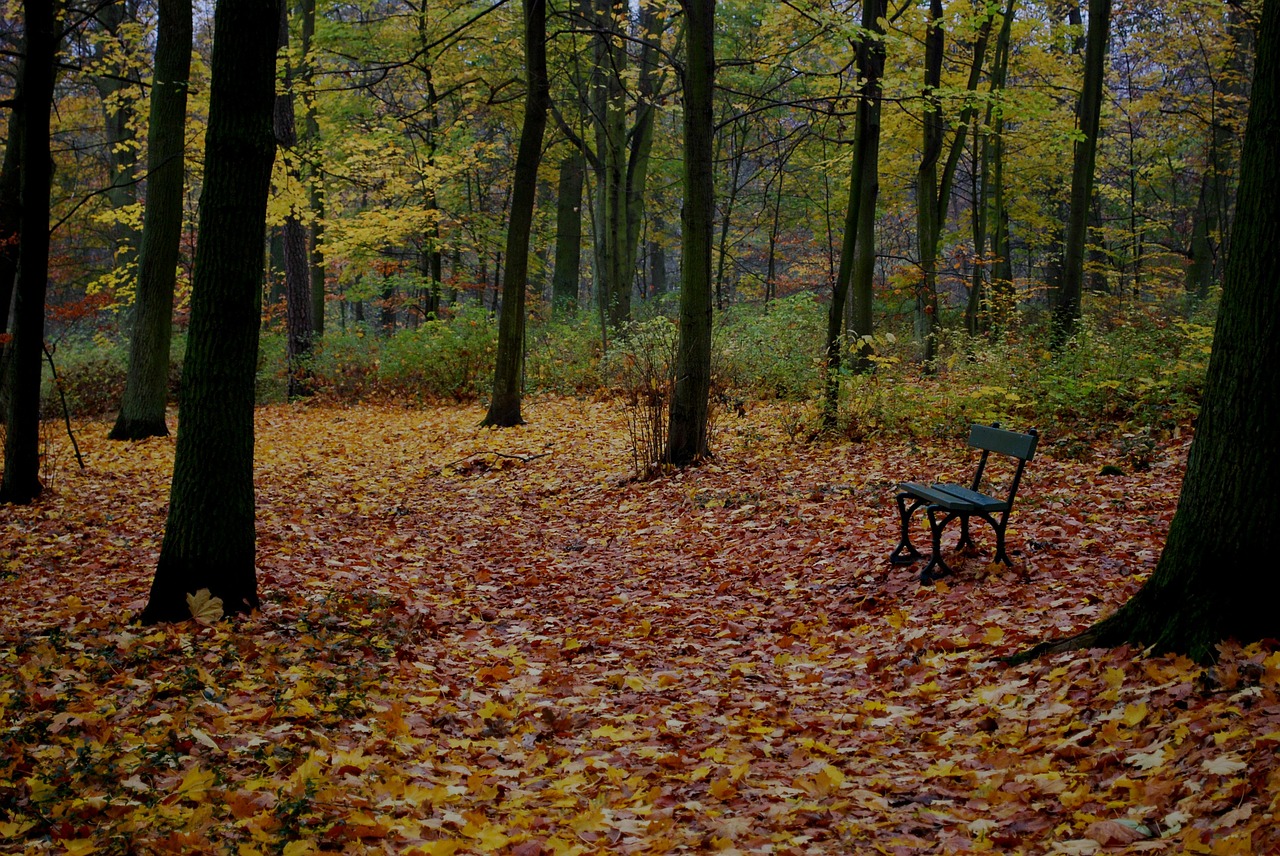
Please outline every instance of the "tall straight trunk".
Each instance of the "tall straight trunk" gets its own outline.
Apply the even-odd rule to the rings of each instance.
[[[296,210],[291,209],[286,215],[282,226],[286,304],[286,332],[288,371],[288,396],[292,399],[309,393],[307,358],[310,354],[313,331],[311,278],[305,226]],[[288,55],[289,35],[287,3],[281,2],[279,15],[278,44],[280,52],[284,56],[282,90],[275,98],[273,123],[277,144],[277,154],[283,158],[285,180],[290,185],[298,185],[302,180],[298,157],[293,88],[293,69]]]
[[[526,81],[525,110],[514,171],[506,247],[506,264],[502,284],[503,303],[499,323],[498,349],[492,398],[482,426],[509,427],[524,423],[521,412],[525,315],[530,235],[537,190],[537,175],[549,104],[549,87],[546,56],[546,0],[524,0]]]
[[[945,210],[941,208],[938,184],[938,164],[944,143],[945,125],[939,93],[944,47],[944,32],[942,28],[943,0],[930,0],[930,13],[926,31],[922,118],[922,154],[917,176],[917,232],[921,269],[921,277],[915,298],[915,332],[917,341],[922,345],[924,365],[931,366],[936,354],[936,343],[938,327],[937,252]]]
[[[1088,219],[1092,196],[1102,100],[1111,5],[1111,0],[1089,0],[1089,17],[1085,50],[1085,71],[1077,112],[1077,130],[1082,136],[1074,145],[1070,206],[1063,257],[1062,283],[1054,309],[1055,340],[1060,344],[1073,334],[1081,316],[1081,304],[1084,280],[1084,261]]]
[[[1200,661],[1214,660],[1218,641],[1231,637],[1243,642],[1280,637],[1280,614],[1267,595],[1274,574],[1265,557],[1274,553],[1274,530],[1280,502],[1272,491],[1257,489],[1280,480],[1280,389],[1274,368],[1280,360],[1280,338],[1273,329],[1280,310],[1280,291],[1274,287],[1274,273],[1280,266],[1280,162],[1274,155],[1280,148],[1280,0],[1263,0],[1256,69],[1242,156],[1238,203],[1203,400],[1177,508],[1157,567],[1143,587],[1119,610],[1078,637],[1033,648],[1029,655],[1075,647],[1131,644],[1140,649],[1185,653]]]
[[[711,264],[714,213],[713,150],[713,97],[715,74],[715,0],[681,0],[686,19],[686,62],[684,78],[684,135],[682,236],[683,246],[679,336],[668,428],[667,462],[681,467],[695,462],[708,455],[709,402],[711,378],[712,294]]]
[[[741,130],[740,123],[734,122],[728,135],[730,175],[727,199],[722,204],[714,285],[715,306],[717,310],[723,310],[726,306],[724,277],[728,258],[728,241],[733,214],[740,187],[740,177],[745,154],[737,133]]]
[[[128,370],[120,411],[109,437],[118,440],[132,440],[169,434],[165,419],[168,389],[174,291],[183,219],[185,123],[193,28],[191,0],[159,0],[159,17],[148,129],[147,189],[141,244],[138,259],[138,278]]]
[[[46,289],[48,276],[49,230],[52,166],[50,143],[50,122],[59,36],[55,19],[55,4],[49,0],[26,0],[24,7],[25,49],[21,64],[14,109],[20,111],[18,139],[21,145],[19,251],[12,339],[7,367],[8,404],[3,478],[0,482],[0,502],[23,504],[33,501],[44,489],[39,479],[39,445],[40,398]]]
[[[582,217],[582,193],[586,158],[576,151],[560,162],[557,204],[557,229],[552,292],[553,296],[553,312],[573,311],[577,305],[581,263]]]
[[[0,333],[7,331],[15,278],[17,271],[21,213],[20,194],[20,109],[10,108],[7,123],[4,158],[0,168]],[[4,368],[4,360],[0,358],[0,369]],[[0,356],[7,352],[0,346]]]
[[[308,159],[308,203],[311,217],[309,251],[309,271],[311,302],[312,340],[318,340],[323,336],[325,308],[325,261],[322,249],[324,230],[323,220],[325,203],[323,189],[323,179],[319,169],[319,153],[320,136],[313,87],[314,69],[315,65],[313,51],[316,16],[315,0],[299,0],[296,8],[301,20],[300,30],[302,63],[298,70],[298,81],[305,94],[302,131],[299,142]]]
[[[846,303],[851,299],[848,339],[855,341],[872,332],[872,285],[875,259],[874,236],[875,205],[878,194],[878,161],[880,126],[880,81],[883,74],[885,55],[882,39],[886,0],[865,0],[861,25],[869,35],[860,41],[857,57],[859,76],[862,82],[855,120],[854,154],[839,266],[829,311],[826,344],[826,388],[823,407],[823,423],[829,427],[834,425],[838,411],[839,385],[843,342],[840,334],[845,321]],[[866,360],[860,356],[857,367],[864,368]]]
[[[150,598],[141,618],[144,623],[185,619],[191,614],[185,596],[206,589],[222,600],[226,613],[245,612],[259,605],[255,565],[255,527],[253,468],[254,440],[253,407],[261,305],[262,241],[275,147],[273,120],[276,51],[281,0],[218,0],[215,13],[210,98],[205,148],[205,173],[200,202],[200,225],[191,298],[191,318],[179,406],[179,419],[168,517]]]
[[[998,35],[990,87],[992,98],[989,103],[986,125],[991,128],[983,155],[984,189],[983,211],[980,216],[984,218],[983,233],[990,235],[990,296],[971,295],[970,331],[975,332],[993,322],[1001,323],[1012,310],[1015,298],[1013,283],[1011,250],[1005,194],[1004,168],[1005,164],[1005,122],[1003,108],[999,100],[1003,95],[1007,78],[1012,24],[1017,0],[1009,0]]]
[[[95,60],[104,64],[105,73],[94,77],[93,82],[101,103],[104,125],[104,146],[107,157],[110,183],[105,194],[113,210],[120,211],[137,202],[137,185],[136,181],[137,155],[135,126],[137,93],[130,93],[131,87],[140,92],[139,82],[132,79],[135,75],[122,60],[106,55],[110,49],[105,40],[94,47]],[[112,0],[98,8],[96,16],[110,37],[119,38],[125,25],[131,23],[136,13],[136,0]],[[131,262],[138,248],[138,234],[127,218],[111,224],[110,231],[115,248],[117,266]]]

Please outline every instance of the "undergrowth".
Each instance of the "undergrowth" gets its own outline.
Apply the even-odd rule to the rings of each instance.
[[[1068,455],[1070,444],[1105,436],[1156,436],[1192,421],[1198,411],[1212,335],[1213,305],[1187,320],[1141,304],[1120,308],[1110,305],[1087,318],[1068,347],[1053,352],[1043,323],[1030,315],[1000,331],[973,338],[955,329],[944,332],[935,366],[923,367],[904,321],[897,330],[890,315],[873,339],[874,369],[865,373],[843,372],[837,433],[855,441],[874,436],[957,436],[973,421],[1039,428]],[[311,359],[312,388],[317,400],[352,404],[371,400],[418,405],[434,402],[473,402],[488,395],[496,349],[496,325],[486,309],[470,306],[387,337],[362,324],[328,332]],[[765,306],[739,306],[717,315],[714,352],[717,403],[727,410],[740,409],[752,401],[779,401],[788,434],[798,439],[820,434],[817,402],[821,391],[827,306],[810,294],[798,294]],[[664,370],[654,362],[643,378],[628,378],[645,338],[635,333],[660,324],[674,336],[674,324],[660,314],[604,341],[595,312],[530,319],[525,347],[525,389],[528,394],[610,395],[636,403],[637,385],[656,383]],[[100,335],[58,341],[55,356],[72,415],[109,417],[118,405],[127,363],[127,343]],[[257,391],[260,402],[283,400],[286,387],[284,343],[280,332],[268,330],[261,337]],[[171,392],[177,394],[184,343],[179,335],[172,350]],[[58,412],[55,391],[46,383],[46,415]],[[654,433],[640,444],[651,447],[662,439]]]

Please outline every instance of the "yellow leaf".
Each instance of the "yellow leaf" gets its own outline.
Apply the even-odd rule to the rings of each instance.
[[[1145,702],[1139,702],[1139,703],[1127,705],[1121,719],[1124,724],[1131,727],[1139,724],[1146,718],[1148,710],[1147,706]]]
[[[415,846],[407,851],[407,856],[453,856],[464,844],[458,839],[440,839]]]
[[[1005,631],[1001,628],[995,625],[986,627],[983,637],[983,643],[994,645],[1002,641],[1005,635]]]
[[[721,800],[727,800],[737,795],[737,790],[732,783],[726,779],[720,778],[712,780],[708,788],[711,795]]]
[[[203,799],[207,791],[216,781],[216,777],[213,772],[204,770],[198,766],[194,766],[187,772],[178,788],[179,793],[194,801],[198,802]]]
[[[61,843],[69,856],[85,856],[95,852],[97,848],[92,839],[81,839],[63,840]]]
[[[317,851],[316,845],[311,840],[298,840],[286,844],[283,850],[283,856],[306,856]]]
[[[1237,757],[1233,755],[1226,755],[1218,758],[1204,761],[1201,765],[1207,772],[1218,775],[1232,775],[1246,770],[1248,765]]]
[[[36,825],[36,821],[31,820],[28,821],[0,822],[0,838],[11,838],[20,835]]]
[[[224,613],[223,599],[212,596],[209,589],[205,588],[193,594],[187,593],[186,599],[193,619],[198,623],[204,625],[209,625],[221,619]]]

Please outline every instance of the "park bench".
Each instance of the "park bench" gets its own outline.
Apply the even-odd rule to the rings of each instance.
[[[928,584],[936,577],[948,574],[951,570],[941,556],[941,535],[948,523],[957,518],[961,520],[961,536],[957,547],[974,546],[969,530],[969,518],[975,516],[987,521],[996,533],[997,541],[995,561],[1011,565],[1005,546],[1005,530],[1025,465],[1033,456],[1039,438],[1036,429],[1021,433],[975,424],[970,427],[968,446],[982,451],[970,487],[941,483],[925,485],[908,482],[899,484],[896,500],[901,520],[901,541],[890,556],[890,562],[897,565],[911,564],[924,556],[909,542],[909,526],[911,517],[920,507],[925,509],[932,537],[932,554],[920,577],[921,583]],[[992,451],[1018,461],[1004,499],[980,492],[989,457]]]

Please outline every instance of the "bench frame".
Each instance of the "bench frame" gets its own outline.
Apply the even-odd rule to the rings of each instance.
[[[961,535],[958,548],[975,546],[970,534],[969,519],[975,516],[985,520],[993,529],[997,538],[995,561],[1013,565],[1005,549],[1005,529],[1026,463],[1033,457],[1039,433],[1031,428],[1026,434],[1000,429],[997,425],[987,426],[975,424],[970,427],[968,446],[982,450],[971,487],[941,483],[927,486],[911,482],[901,483],[896,498],[901,524],[901,540],[890,556],[890,563],[897,565],[911,564],[924,556],[909,541],[910,518],[920,507],[925,509],[931,533],[932,554],[920,577],[921,584],[929,584],[935,578],[952,572],[941,556],[941,536],[948,523],[957,518],[961,520]],[[989,455],[992,451],[1018,460],[1006,497],[1002,499],[979,492]]]

